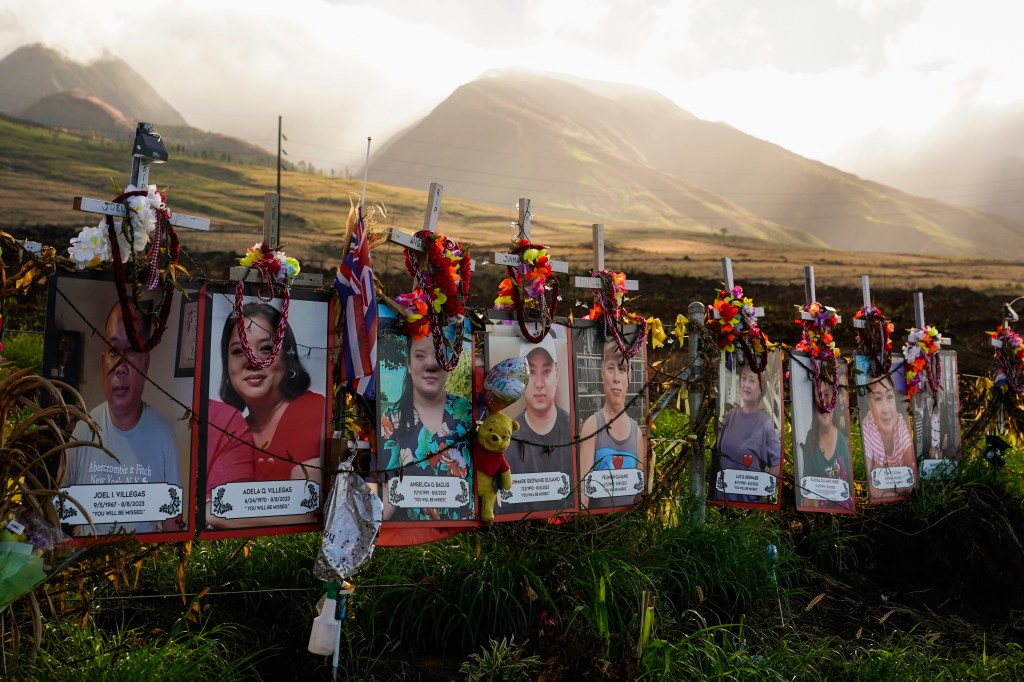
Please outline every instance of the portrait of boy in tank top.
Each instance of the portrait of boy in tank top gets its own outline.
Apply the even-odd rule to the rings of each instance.
[[[643,353],[639,354],[632,362],[626,360],[613,339],[602,340],[602,328],[591,328],[599,341],[590,363],[599,358],[599,382],[600,398],[597,410],[586,410],[580,406],[580,392],[587,389],[577,381],[577,407],[581,415],[587,415],[580,430],[579,458],[580,470],[583,477],[580,488],[580,505],[592,510],[627,507],[634,504],[647,483],[647,449],[645,433],[646,424],[641,425],[637,418],[643,419],[647,402],[640,399],[633,400],[643,384]],[[587,355],[577,356],[578,365],[587,362]]]

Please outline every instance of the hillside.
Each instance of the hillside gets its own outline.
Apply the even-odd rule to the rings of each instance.
[[[185,119],[151,87],[147,81],[130,66],[119,58],[107,56],[88,64],[75,62],[56,50],[39,44],[20,47],[0,60],[0,113],[15,117],[28,118],[25,113],[32,105],[49,95],[79,89],[105,102],[122,113],[130,121],[147,121],[160,124],[186,125]]]
[[[574,217],[592,216],[607,223],[655,226],[681,230],[864,251],[986,256],[995,242],[1007,253],[1024,254],[1024,226],[1007,219],[903,193],[799,156],[722,124],[699,120],[656,93],[642,89],[520,72],[495,72],[459,88],[427,116],[381,148],[371,161],[371,174],[377,181],[409,187],[423,186],[431,176],[442,175],[452,195],[506,205],[517,187],[531,187],[532,196],[553,213]]]
[[[608,224],[606,232],[608,266],[632,272],[663,273],[719,278],[721,257],[728,255],[737,260],[737,279],[770,283],[800,284],[803,265],[815,265],[820,285],[833,284],[857,288],[860,274],[869,274],[880,286],[927,287],[943,283],[993,291],[1012,291],[1017,280],[1015,260],[970,260],[963,257],[887,255],[782,245],[767,241],[737,240],[732,236],[671,233],[664,228]],[[51,243],[64,243],[82,226],[98,219],[70,209],[73,196],[112,197],[112,182],[125,185],[131,162],[126,143],[94,140],[0,117],[0,227],[17,235],[41,234]],[[225,261],[241,252],[261,235],[262,195],[276,186],[274,167],[200,158],[176,153],[177,137],[159,128],[171,153],[170,162],[154,167],[152,180],[168,190],[172,210],[211,218],[210,234],[184,233],[181,241],[188,249],[223,253]],[[337,252],[350,197],[360,193],[360,182],[287,171],[282,174],[282,238],[291,253],[305,260],[311,268],[330,267]],[[517,217],[512,199],[498,207],[454,198],[446,177],[440,177],[446,187],[439,227],[479,252],[506,247],[513,234],[508,225]],[[555,254],[581,271],[590,268],[592,259],[590,223],[553,217],[551,208],[533,196],[533,238],[551,246]],[[385,222],[412,231],[422,225],[427,183],[415,190],[370,183],[366,202],[387,207]],[[380,258],[380,269],[401,270],[401,257]]]

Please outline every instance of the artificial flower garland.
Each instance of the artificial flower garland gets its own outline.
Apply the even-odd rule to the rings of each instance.
[[[907,342],[903,349],[905,360],[906,395],[908,399],[924,387],[923,381],[927,379],[927,384],[933,393],[939,391],[941,387],[941,367],[938,354],[940,347],[940,335],[937,328],[926,325],[922,327],[909,330]]]
[[[877,378],[889,373],[891,369],[891,355],[892,347],[891,336],[894,330],[894,324],[887,319],[879,308],[871,306],[862,306],[859,311],[855,314],[854,319],[863,321],[864,327],[855,333],[858,353],[867,356],[869,362],[868,369],[868,375],[872,378]]]
[[[546,246],[532,244],[528,239],[522,239],[508,252],[519,258],[519,266],[507,266],[507,277],[500,282],[497,297],[494,303],[494,310],[514,310],[522,336],[533,343],[539,343],[547,334],[553,319],[558,299],[559,283],[552,270],[549,260]],[[538,334],[531,333],[527,325],[527,321],[540,321],[541,328]],[[529,312],[532,319],[526,319]]]
[[[253,366],[261,369],[266,368],[275,362],[281,351],[286,331],[290,300],[290,292],[288,284],[301,270],[298,260],[287,256],[284,251],[271,250],[266,243],[258,243],[246,250],[246,256],[239,259],[239,264],[258,271],[261,277],[256,297],[262,302],[269,303],[274,297],[274,286],[275,282],[283,285],[281,312],[273,338],[271,350],[264,358],[257,355],[248,342],[247,327],[243,314],[244,300],[244,283],[240,279],[236,284],[234,312],[239,343],[248,363]]]
[[[646,319],[639,314],[626,311],[623,305],[626,277],[625,273],[616,273],[609,270],[601,270],[592,274],[601,281],[601,288],[593,289],[594,305],[585,319],[603,319],[606,333],[615,343],[621,355],[628,361],[637,355],[646,342],[648,324]],[[638,325],[633,341],[627,345],[619,328],[624,324]]]
[[[408,248],[405,253],[405,266],[417,285],[411,294],[401,295],[396,299],[408,308],[412,306],[414,320],[406,320],[407,327],[414,336],[422,331],[423,324],[433,337],[436,357],[439,365],[449,373],[458,365],[463,345],[463,335],[460,330],[450,342],[445,336],[444,330],[447,325],[462,325],[465,315],[464,302],[469,293],[471,264],[468,250],[463,249],[461,244],[439,233],[422,229],[413,235],[422,241],[424,253]],[[424,316],[422,307],[426,308]]]
[[[715,340],[719,350],[728,353],[735,353],[737,343],[747,363],[757,374],[761,374],[767,366],[768,338],[760,329],[756,321],[753,299],[744,296],[741,286],[734,286],[731,290],[724,288],[719,291],[717,299],[714,304],[708,306],[705,321],[706,328]],[[714,317],[717,310],[718,318]]]
[[[993,341],[997,375],[1002,374],[1013,391],[1019,394],[1024,392],[1024,342],[1020,335],[1006,327],[1002,327],[996,331],[987,333]]]
[[[802,327],[801,341],[796,345],[796,350],[809,354],[814,388],[814,399],[819,411],[828,414],[834,410],[841,387],[838,369],[838,360],[841,355],[835,344],[833,334],[835,323],[835,311],[829,310],[815,300],[800,308],[801,312],[809,315],[808,320],[802,317],[794,321]],[[825,395],[825,383],[830,384],[830,395]]]
[[[68,251],[79,269],[94,266],[109,257],[111,262],[125,329],[131,348],[137,352],[147,352],[158,345],[166,328],[175,289],[175,269],[182,269],[178,264],[180,248],[177,236],[170,223],[171,213],[167,208],[165,194],[152,185],[145,189],[137,189],[131,185],[112,202],[126,206],[125,219],[116,222],[111,215],[104,216],[105,233],[99,228],[84,228],[77,238],[72,238]],[[144,267],[148,269],[145,289],[154,290],[164,279],[164,290],[153,314],[140,310],[138,302],[141,292],[136,276],[142,268],[138,263],[139,257],[148,247],[150,252]],[[150,339],[143,341],[138,338],[133,309],[142,314],[157,317]],[[132,296],[128,295],[127,284],[130,269],[136,282]],[[167,252],[166,273],[160,267],[161,251]],[[122,250],[127,254],[127,259],[122,259]]]

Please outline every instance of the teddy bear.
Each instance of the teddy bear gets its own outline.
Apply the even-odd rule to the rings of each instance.
[[[494,510],[498,489],[507,490],[511,488],[512,480],[510,468],[504,454],[511,441],[512,433],[519,429],[519,423],[501,412],[490,412],[477,428],[474,455],[477,492],[480,498],[480,519],[485,522],[492,522],[494,518]]]

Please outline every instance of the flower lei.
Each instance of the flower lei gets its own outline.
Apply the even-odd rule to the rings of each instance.
[[[601,287],[593,290],[594,304],[586,318],[595,320],[603,317],[606,335],[613,339],[620,353],[627,361],[632,359],[646,343],[648,321],[640,314],[628,312],[622,305],[626,289],[625,287],[626,277],[625,273],[616,273],[609,270],[599,270],[592,275],[601,280]],[[627,346],[620,328],[624,324],[636,324],[637,328],[633,341]]]
[[[239,264],[259,272],[260,279],[257,297],[261,302],[270,302],[274,296],[274,281],[284,284],[283,288],[281,314],[273,338],[271,352],[265,357],[261,357],[254,352],[247,339],[247,326],[243,315],[244,297],[244,283],[240,279],[236,284],[234,307],[234,313],[240,345],[248,363],[257,368],[265,368],[274,363],[280,353],[285,335],[290,301],[290,291],[287,284],[300,272],[301,268],[297,259],[286,256],[285,252],[273,250],[265,243],[259,243],[246,250],[246,256],[239,259]]]
[[[722,288],[714,304],[708,306],[705,321],[706,328],[715,339],[719,350],[728,353],[735,353],[737,342],[748,365],[758,374],[763,373],[767,365],[768,337],[760,330],[755,317],[753,300],[749,297],[745,297],[741,286],[735,286],[730,290]],[[714,316],[714,311],[718,311],[719,318]]]
[[[1001,373],[1005,377],[1008,384],[1015,393],[1024,393],[1024,342],[1020,335],[1006,327],[1002,327],[996,331],[987,333],[997,344],[994,349],[997,373]]]
[[[796,350],[806,352],[810,357],[811,370],[815,390],[814,395],[816,405],[820,412],[830,414],[835,408],[841,386],[838,368],[838,358],[842,355],[834,343],[833,331],[836,322],[834,313],[814,300],[801,308],[802,312],[810,315],[810,319],[797,319],[795,323],[802,326],[802,340],[796,345]],[[831,384],[830,396],[826,396],[825,383]]]
[[[857,353],[868,357],[869,362],[868,373],[873,379],[889,373],[891,366],[891,352],[892,348],[891,335],[894,330],[894,325],[887,320],[880,309],[872,306],[862,306],[859,311],[855,314],[854,319],[864,321],[864,327],[856,332]]]
[[[923,389],[923,378],[927,380],[927,385],[934,393],[941,389],[941,367],[938,355],[940,347],[940,335],[936,327],[926,326],[909,330],[907,342],[904,347],[903,351],[906,362],[905,368],[906,388],[907,399],[911,398],[916,392]]]
[[[450,342],[445,336],[443,328],[452,324],[461,325],[465,316],[464,301],[469,293],[471,270],[469,252],[459,243],[439,233],[421,229],[414,236],[422,240],[424,253],[409,249],[405,252],[406,269],[418,285],[412,293],[397,297],[399,301],[408,308],[412,305],[414,321],[407,319],[407,327],[414,336],[419,332],[421,339],[424,335],[423,325],[432,333],[437,361],[442,368],[450,372],[457,366],[461,355],[463,334],[458,332]]]
[[[508,253],[519,257],[519,266],[507,266],[507,277],[500,282],[497,296],[494,303],[494,310],[514,310],[520,330],[524,337],[532,343],[539,343],[548,333],[557,305],[559,285],[550,265],[546,246],[532,244],[526,239],[522,239]],[[539,321],[542,327],[538,334],[533,334],[526,325],[527,321]],[[548,300],[548,289],[551,293]],[[526,319],[529,312],[530,320]]]
[[[178,263],[180,248],[177,236],[170,224],[171,212],[167,209],[165,194],[152,185],[143,190],[130,186],[112,202],[125,205],[125,220],[115,222],[112,216],[105,216],[97,228],[84,227],[77,238],[72,238],[68,252],[79,270],[94,266],[110,259],[126,331],[131,348],[138,352],[146,352],[158,345],[166,328],[176,282],[176,269],[183,269]],[[149,290],[156,289],[163,278],[164,288],[155,312],[148,313],[139,309],[138,302],[141,291],[137,275],[148,269],[144,287]],[[138,338],[133,309],[157,318],[151,337],[144,342]],[[133,296],[129,297],[127,287],[129,270],[135,283]],[[160,267],[161,253],[166,253],[166,271]],[[148,248],[148,255],[140,266],[139,258]],[[122,260],[122,252],[127,255],[127,260]]]

